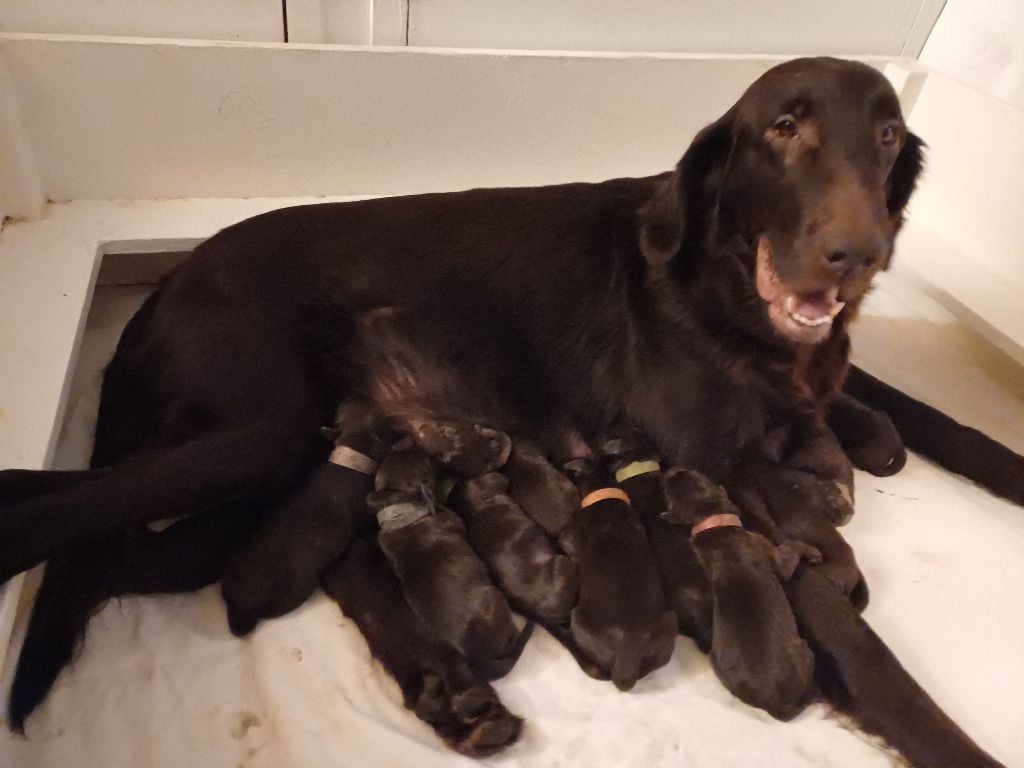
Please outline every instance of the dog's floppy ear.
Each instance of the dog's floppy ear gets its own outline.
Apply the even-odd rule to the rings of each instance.
[[[890,216],[901,221],[904,209],[910,198],[923,167],[924,161],[923,149],[926,145],[923,140],[913,133],[908,132],[905,142],[898,155],[889,176],[889,182],[887,204]]]
[[[674,257],[682,247],[684,236],[697,235],[693,228],[705,225],[714,203],[717,178],[713,180],[714,172],[725,166],[732,144],[733,109],[725,115],[699,132],[671,175],[664,180],[655,195],[641,208],[639,215],[642,251],[649,263],[663,264]]]

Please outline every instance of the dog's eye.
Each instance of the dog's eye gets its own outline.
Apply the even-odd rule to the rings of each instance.
[[[890,146],[896,143],[899,133],[898,125],[890,123],[883,126],[881,134],[881,142],[883,145]]]
[[[789,115],[784,115],[775,121],[773,125],[773,129],[777,135],[783,138],[791,138],[797,135],[798,131],[798,127],[794,118]]]

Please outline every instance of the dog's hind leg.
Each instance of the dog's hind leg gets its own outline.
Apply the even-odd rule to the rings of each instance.
[[[241,426],[226,427],[200,436],[170,448],[151,449],[125,460],[96,478],[49,494],[0,505],[0,583],[49,557],[77,540],[99,537],[126,527],[214,508],[232,500],[270,496],[296,485],[316,461],[325,459],[328,447],[315,424],[307,420],[263,418]]]
[[[81,483],[101,477],[110,469],[107,468],[86,470],[35,470],[13,469],[0,471],[0,505],[7,504],[38,496],[71,488]]]
[[[8,705],[10,728],[21,731],[28,716],[43,702],[63,667],[69,664],[82,642],[92,614],[108,600],[119,595],[192,592],[218,580],[229,548],[249,534],[262,510],[260,506],[240,503],[180,520],[159,533],[141,528],[76,544],[48,561],[19,658]]]
[[[1001,768],[1000,764],[981,749],[947,716],[903,667],[888,647],[861,617],[838,588],[812,567],[800,569],[785,587],[801,632],[816,656],[816,678],[826,698],[839,710],[851,716],[864,731],[880,736],[916,768],[943,768],[948,765],[969,768]]]

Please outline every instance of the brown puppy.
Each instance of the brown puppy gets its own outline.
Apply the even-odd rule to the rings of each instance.
[[[580,582],[578,605],[572,610],[568,634],[578,659],[581,655],[609,675],[619,690],[629,690],[640,678],[670,661],[678,631],[677,618],[667,607],[667,602],[642,524],[620,489],[610,487],[610,478],[598,464],[588,459],[577,459],[566,465],[566,471],[584,496],[581,507],[560,538],[561,545],[578,565]],[[566,643],[566,634],[555,632],[556,636]],[[585,663],[584,670],[593,673]]]
[[[711,662],[719,678],[731,692],[746,703],[763,709],[778,719],[787,720],[799,713],[810,700],[814,687],[814,656],[798,633],[796,623],[779,579],[789,577],[793,571],[782,572],[785,566],[776,548],[764,537],[743,529],[736,508],[721,489],[696,472],[674,468],[665,475],[669,505],[664,517],[671,522],[693,529],[693,545],[709,579],[714,598],[714,619]]]
[[[602,453],[606,457],[619,485],[627,494],[644,524],[671,608],[678,619],[680,633],[692,638],[704,653],[711,651],[713,618],[713,599],[709,581],[692,545],[688,528],[667,521],[661,516],[667,507],[663,476],[658,457],[639,431],[622,429],[602,445]]]
[[[542,447],[533,441],[517,437],[513,442],[511,456],[502,471],[509,478],[509,494],[531,519],[543,528],[548,535],[556,539],[572,521],[579,507],[580,495],[574,484],[551,464]]]
[[[374,407],[364,401],[350,401],[339,408],[336,447],[329,460],[315,467],[301,486],[268,514],[253,536],[232,552],[225,565],[222,577],[222,591],[227,608],[229,625],[235,635],[245,635],[252,631],[260,620],[284,615],[303,603],[317,587],[322,570],[340,556],[356,533],[372,525],[373,519],[366,511],[366,494],[372,490],[373,477],[391,442],[397,437],[387,419]]]
[[[509,495],[507,477],[493,471],[457,485],[450,500],[451,506],[461,517],[466,526],[468,539],[473,548],[488,566],[498,585],[515,608],[525,615],[546,622],[560,624],[568,621],[576,600],[579,583],[575,565],[570,558],[558,552],[543,530],[528,517]]]
[[[377,544],[370,537],[360,537],[354,541],[342,558],[326,569],[322,578],[323,589],[359,627],[372,653],[400,685],[405,706],[430,725],[446,743],[458,752],[474,757],[486,756],[514,742],[520,733],[522,721],[504,707],[493,688],[471,670],[466,661],[454,647],[437,639],[428,626],[407,604],[402,586]]]
[[[838,587],[858,611],[862,611],[868,603],[869,591],[852,549],[832,523],[827,511],[847,505],[849,499],[841,485],[813,474],[783,467],[776,467],[758,474],[756,484],[771,517],[787,540],[796,540],[814,547],[821,554],[821,561],[811,566]],[[744,500],[745,510],[758,501],[747,496]]]
[[[403,585],[408,603],[441,641],[451,644],[463,653],[475,670],[491,679],[505,675],[515,663],[532,629],[532,623],[520,633],[513,622],[511,610],[505,597],[491,582],[486,567],[467,542],[465,526],[453,512],[434,503],[432,489],[436,479],[436,470],[432,460],[423,450],[403,440],[392,451],[380,466],[375,483],[378,490],[369,496],[368,503],[381,525],[377,540]]]

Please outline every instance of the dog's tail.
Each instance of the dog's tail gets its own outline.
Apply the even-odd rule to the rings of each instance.
[[[1001,764],[983,751],[947,716],[902,666],[891,651],[834,585],[813,568],[804,567],[785,585],[801,633],[816,654],[816,679],[826,699],[841,712],[850,716],[865,732],[879,736],[916,768],[1002,768]]]
[[[106,557],[104,544],[98,541],[80,544],[49,561],[34,606],[18,662],[8,704],[8,721],[12,731],[23,732],[25,719],[42,703],[63,668],[69,664],[82,642],[91,614],[109,597],[109,580],[113,566],[110,558]]]
[[[899,391],[858,368],[852,367],[842,390],[871,408],[887,412],[907,447],[950,471],[961,475],[997,495],[1024,507],[1024,457],[973,428],[962,425],[940,411]]]

